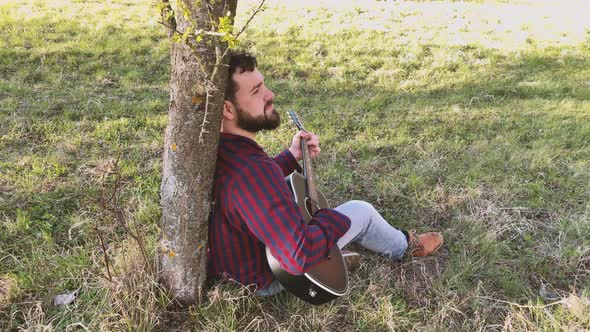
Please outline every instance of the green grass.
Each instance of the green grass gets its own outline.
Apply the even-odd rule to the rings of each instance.
[[[123,180],[119,200],[128,222],[146,238],[149,257],[155,257],[160,218],[158,193],[161,169],[163,133],[167,120],[170,43],[153,7],[146,2],[117,0],[108,2],[84,1],[0,3],[0,135],[0,329],[168,330],[172,327],[200,330],[338,330],[342,331],[421,330],[531,330],[554,331],[590,329],[590,25],[583,14],[588,4],[572,1],[558,4],[547,2],[339,2],[337,8],[329,3],[271,1],[241,37],[242,46],[256,52],[268,85],[276,92],[279,110],[297,109],[307,128],[321,135],[323,150],[316,167],[321,189],[334,205],[356,198],[372,202],[392,224],[409,229],[442,231],[447,242],[437,256],[394,263],[364,252],[361,268],[351,276],[351,294],[327,306],[310,307],[287,293],[268,299],[253,298],[250,290],[232,285],[214,285],[204,302],[185,312],[168,311],[166,296],[144,270],[136,245],[98,202],[113,185],[113,164],[116,159]],[[272,153],[283,149],[295,130],[286,121],[277,131],[260,135],[260,142]],[[52,305],[55,295],[80,289],[78,300],[63,311]],[[109,281],[99,245],[98,232],[109,242],[113,281]],[[240,1],[237,26],[244,24],[255,2]],[[554,294],[555,300],[538,296],[543,283]]]

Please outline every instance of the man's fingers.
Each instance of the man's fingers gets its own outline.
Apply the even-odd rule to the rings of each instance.
[[[315,148],[319,149],[319,147],[320,141],[318,136],[312,133],[303,131],[298,131],[295,135],[294,139],[298,139],[302,138],[306,140],[308,145],[315,153]],[[319,154],[319,150],[317,150],[318,152]]]
[[[316,158],[320,153],[321,149],[318,147],[316,148],[311,149],[310,153],[312,158]]]
[[[316,135],[312,133],[307,132],[303,132],[302,137],[303,137],[311,143],[312,142],[320,144],[319,143],[319,137]]]

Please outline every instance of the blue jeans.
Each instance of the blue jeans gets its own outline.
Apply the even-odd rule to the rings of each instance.
[[[340,249],[344,248],[349,243],[354,242],[381,255],[386,256],[392,259],[398,259],[402,257],[408,247],[408,243],[406,237],[403,232],[393,227],[386,221],[383,218],[371,204],[363,201],[354,200],[344,203],[334,209],[349,217],[351,221],[351,227],[337,242]],[[282,285],[276,279],[270,286],[264,289],[259,289],[254,293],[258,296],[267,296],[274,295],[280,292],[284,289]]]

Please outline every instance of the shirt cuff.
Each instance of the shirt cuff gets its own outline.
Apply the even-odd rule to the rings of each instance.
[[[289,150],[290,149],[285,149],[279,154],[274,158],[275,162],[280,166],[283,171],[285,175],[291,174],[295,170],[300,173],[302,172],[302,168],[298,162]]]
[[[333,237],[330,242],[335,242],[345,234],[349,229],[351,225],[351,221],[349,217],[333,209],[325,208],[317,211],[314,215],[314,219],[316,219],[322,227],[326,227],[330,229],[330,233]]]

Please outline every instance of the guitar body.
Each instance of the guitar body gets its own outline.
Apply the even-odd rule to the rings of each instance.
[[[267,259],[272,272],[282,285],[290,292],[296,296],[309,303],[316,305],[322,304],[346,294],[348,287],[348,272],[341,252],[338,246],[334,245],[329,252],[328,259],[314,266],[306,273],[302,275],[294,275],[290,274],[281,267],[279,262],[272,255],[267,246],[266,251]],[[293,193],[296,202],[300,209],[305,221],[309,222],[312,218],[312,211],[316,211],[320,208],[327,208],[328,204],[323,194],[317,191],[317,201],[312,208],[312,200],[306,195],[306,178],[302,175],[296,172],[286,177],[286,181]]]

